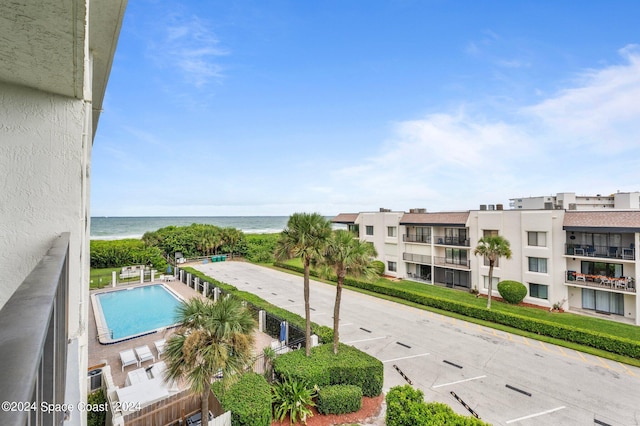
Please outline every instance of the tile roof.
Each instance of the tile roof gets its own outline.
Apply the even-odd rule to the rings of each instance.
[[[465,226],[468,220],[469,212],[448,212],[426,213],[405,213],[400,220],[400,224],[407,225],[429,225],[433,226],[452,225],[458,225]]]
[[[634,211],[567,211],[564,216],[563,227],[568,228],[622,228],[630,230],[640,230],[640,211],[636,210]]]
[[[360,213],[341,213],[332,219],[332,222],[336,223],[349,224],[353,224],[357,218],[359,214]]]

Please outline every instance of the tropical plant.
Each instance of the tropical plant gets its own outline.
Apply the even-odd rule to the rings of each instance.
[[[378,255],[373,245],[355,238],[353,233],[345,230],[337,230],[332,233],[331,237],[328,241],[324,252],[324,256],[318,259],[318,263],[323,266],[330,268],[337,278],[336,294],[334,306],[333,325],[333,348],[334,354],[338,354],[339,334],[339,326],[341,295],[344,284],[345,277],[349,275],[355,278],[362,277],[369,280],[376,279],[378,275],[372,262],[372,258]],[[327,275],[326,270],[323,275]]]
[[[512,254],[509,241],[503,237],[498,235],[492,235],[490,236],[486,236],[478,240],[478,244],[474,250],[474,255],[485,257],[489,263],[488,292],[487,309],[491,309],[491,303],[493,279],[493,273],[494,267],[499,258],[503,257],[510,260]]]
[[[193,298],[182,303],[177,310],[177,320],[179,327],[174,335],[168,340],[165,353],[165,361],[167,365],[166,380],[171,381],[183,379],[188,383],[192,392],[201,397],[201,408],[202,418],[206,419],[208,415],[208,396],[213,378],[221,374],[225,382],[229,383],[235,380],[250,362],[252,358],[253,334],[256,325],[250,313],[236,297],[226,297],[215,303],[207,299]]]
[[[383,275],[385,270],[385,263],[379,260],[375,260],[371,262],[376,272],[379,276],[382,276]]]
[[[311,345],[311,320],[310,316],[309,287],[310,265],[312,259],[317,259],[323,254],[325,246],[331,234],[331,223],[325,218],[318,213],[294,213],[289,219],[286,227],[282,232],[275,248],[275,257],[281,260],[290,259],[296,257],[300,257],[302,261],[304,269],[303,277],[304,293],[305,315],[306,324],[305,331],[306,343],[305,347],[306,355],[309,356]]]
[[[264,375],[265,379],[269,382],[273,381],[273,362],[276,357],[276,352],[272,347],[266,346],[268,347],[263,348],[262,359],[263,357],[263,367]]]
[[[291,424],[299,420],[305,425],[307,418],[313,416],[313,413],[309,407],[316,406],[313,400],[317,394],[318,386],[310,387],[304,382],[286,377],[280,382],[275,383],[272,387],[273,391],[272,398],[274,413],[274,417],[282,422],[288,414]]]

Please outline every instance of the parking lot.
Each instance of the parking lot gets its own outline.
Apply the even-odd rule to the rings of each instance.
[[[351,291],[344,290],[342,299],[340,337],[341,342],[353,345],[381,360],[385,364],[384,390],[411,381],[414,386],[424,391],[426,400],[447,403],[459,414],[470,415],[452,392],[484,420],[493,424],[539,425],[544,424],[573,425],[599,424],[618,425],[636,425],[640,423],[640,369],[557,346],[483,327],[463,321]],[[302,278],[297,276],[243,262],[220,262],[194,266],[214,278],[255,294],[274,304],[304,317]],[[335,292],[335,286],[311,281],[311,321],[331,327]]]

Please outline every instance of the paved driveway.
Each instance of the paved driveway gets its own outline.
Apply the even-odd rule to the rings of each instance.
[[[640,425],[640,369],[597,357],[469,323],[351,291],[345,289],[342,300],[340,334],[341,342],[350,344],[384,361],[384,389],[407,383],[394,366],[400,369],[414,386],[423,390],[428,401],[444,402],[461,414],[470,415],[453,396],[452,391],[484,420],[493,424],[540,425]],[[220,262],[194,266],[207,275],[253,293],[274,304],[304,316],[302,278],[278,271],[242,262]],[[312,280],[311,285],[312,321],[331,327],[335,287]]]

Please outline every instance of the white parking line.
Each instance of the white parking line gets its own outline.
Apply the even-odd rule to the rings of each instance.
[[[477,377],[466,379],[448,383],[432,386],[432,390],[433,389],[450,385],[466,382],[483,378],[487,377],[486,375],[482,375]]]
[[[431,354],[429,353],[425,353],[421,354],[409,356],[397,358],[381,361],[384,363],[390,362],[407,359],[424,356],[427,356]]]
[[[342,343],[349,344],[350,344],[362,342],[376,340],[382,339],[386,339],[388,337],[386,336],[381,336],[383,337],[379,337],[364,339],[358,340],[346,342],[344,342]]]
[[[505,422],[508,424],[520,421],[547,414],[566,408],[565,406],[562,406],[542,412],[533,414],[515,419],[510,420]]]

